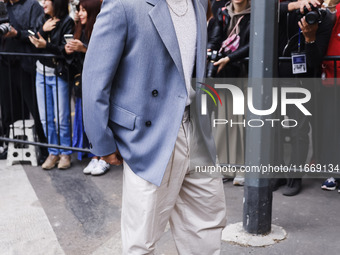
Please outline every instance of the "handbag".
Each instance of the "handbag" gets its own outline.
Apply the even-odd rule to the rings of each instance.
[[[239,18],[236,24],[232,30],[227,38],[227,39],[222,42],[222,45],[219,51],[221,53],[225,53],[223,54],[227,55],[237,50],[239,46],[240,42],[240,36],[236,33],[235,32],[237,28],[244,16],[243,14],[243,16]]]

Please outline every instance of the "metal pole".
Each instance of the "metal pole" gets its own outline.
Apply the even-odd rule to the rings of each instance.
[[[9,87],[10,105],[11,119],[12,129],[10,129],[9,132],[12,130],[12,134],[14,139],[15,137],[15,130],[14,125],[15,119],[14,121],[14,116],[13,101],[14,103],[13,96],[13,87],[11,73],[11,67],[12,61],[10,57],[8,59],[8,67]],[[9,135],[10,137],[10,134]]]
[[[272,102],[272,79],[265,79],[276,77],[277,60],[278,0],[273,1],[263,0],[252,1],[251,14],[249,77],[249,84],[253,89],[254,107],[257,109],[270,109]],[[269,179],[264,177],[260,172],[246,172],[246,176],[244,192],[243,225],[244,229],[249,233],[262,235],[270,233],[271,229],[272,197],[272,193],[269,187]],[[258,166],[272,163],[273,136],[274,131],[271,125],[265,125],[260,128],[252,128],[248,126],[246,130],[247,134],[246,139],[246,166]],[[271,116],[258,116],[248,112],[247,118],[252,119],[267,119]]]

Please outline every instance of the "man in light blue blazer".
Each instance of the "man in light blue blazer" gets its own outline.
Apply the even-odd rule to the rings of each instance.
[[[192,77],[202,80],[204,76],[206,56],[206,14],[200,0],[104,0],[101,11],[97,18],[86,55],[83,72],[83,105],[85,130],[90,142],[90,148],[94,155],[103,156],[106,162],[116,165],[124,163],[122,210],[122,241],[124,254],[153,254],[156,244],[169,221],[179,254],[220,254],[221,231],[225,224],[225,202],[222,181],[216,178],[195,178],[190,175],[189,154],[196,151],[195,158],[205,159],[213,164],[216,155],[208,116],[193,118],[189,112],[200,112],[200,101],[199,84],[191,84]],[[203,148],[198,156],[197,147]],[[192,150],[190,144],[198,145]]]

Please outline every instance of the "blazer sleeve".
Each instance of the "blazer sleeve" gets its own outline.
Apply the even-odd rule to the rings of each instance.
[[[99,14],[95,23],[91,38],[85,58],[82,79],[84,127],[89,140],[91,152],[98,156],[103,156],[111,154],[116,151],[116,146],[113,131],[108,127],[110,107],[110,98],[112,83],[124,49],[125,41],[127,34],[127,20],[123,5],[120,0],[104,0]]]

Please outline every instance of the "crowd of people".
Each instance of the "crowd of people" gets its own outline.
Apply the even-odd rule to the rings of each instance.
[[[89,165],[83,170],[84,174],[100,175],[106,173],[112,165],[123,165],[121,233],[123,254],[152,254],[169,221],[178,254],[220,254],[222,229],[226,226],[226,205],[222,179],[210,175],[197,178],[192,162],[208,167],[216,163],[244,164],[245,152],[244,144],[245,130],[239,126],[215,132],[215,143],[211,135],[210,116],[199,114],[204,91],[201,86],[206,74],[209,78],[246,78],[248,66],[244,59],[250,55],[251,0],[194,0],[190,1],[160,0],[93,0],[41,0],[0,0],[0,52],[11,52],[11,56],[1,55],[0,74],[2,134],[6,136],[10,133],[10,125],[17,120],[33,117],[39,142],[62,145],[45,150],[41,147],[42,169],[68,169],[71,165],[72,146],[89,148],[92,153]],[[285,162],[282,131],[275,128],[274,165],[303,165],[312,163],[307,158],[309,147],[322,152],[313,158],[316,164],[338,164],[340,139],[338,129],[336,80],[340,66],[322,60],[327,55],[339,55],[339,0],[280,1],[278,53],[278,57],[291,57],[291,62],[279,62],[278,68],[279,86],[308,89],[313,95],[320,95],[321,99],[306,107],[321,116],[322,121],[303,114],[296,107],[288,106],[286,115],[298,123],[290,132],[289,162]],[[302,178],[273,179],[273,190],[284,184],[283,195],[293,196],[301,192]],[[227,116],[237,122],[243,120],[231,114],[232,98],[226,94],[219,99],[230,110],[218,109],[217,116]],[[335,178],[329,178],[322,185],[323,189],[334,190],[337,184]],[[243,185],[244,177],[241,171],[232,177],[235,185]],[[39,57],[23,57],[18,53],[40,53]],[[248,84],[242,80],[236,85],[245,92]],[[319,85],[313,88],[306,78],[322,78],[313,80]],[[71,108],[75,109],[73,130],[71,130]],[[191,83],[192,77],[198,80],[195,91]],[[317,143],[309,144],[311,133]],[[315,127],[316,120],[322,124]],[[80,152],[79,159],[85,156]]]
[[[340,137],[337,133],[338,124],[335,120],[338,113],[337,109],[334,82],[334,65],[332,61],[322,61],[324,56],[339,56],[339,39],[340,31],[338,25],[338,1],[327,1],[323,3],[319,1],[280,1],[278,53],[278,57],[292,57],[296,54],[303,55],[306,60],[305,65],[307,70],[297,73],[292,67],[292,62],[279,62],[278,73],[280,87],[302,87],[310,90],[313,95],[321,94],[321,99],[307,106],[312,112],[316,112],[322,121],[304,115],[297,108],[287,107],[287,117],[297,120],[297,126],[289,130],[290,142],[290,150],[285,149],[282,130],[276,129],[275,134],[274,165],[294,165],[298,166],[308,164],[318,163],[325,165],[331,164],[335,166],[339,165],[339,153]],[[212,16],[208,24],[208,51],[217,51],[223,55],[213,64],[217,67],[217,72],[214,77],[247,77],[247,73],[243,70],[244,65],[236,63],[249,55],[250,0],[237,1],[213,1],[212,6]],[[223,127],[216,133],[216,142],[218,154],[221,162],[233,164],[244,164],[244,128],[236,125],[228,128],[226,133]],[[302,178],[290,178],[284,179],[274,179],[272,185],[273,191],[285,184],[282,193],[287,196],[294,196],[300,192],[302,185]],[[329,178],[322,185],[322,189],[334,190],[338,184],[334,178]],[[306,20],[306,16],[300,14],[318,10],[319,19],[313,22]],[[234,185],[243,185],[244,177],[237,172],[234,181]],[[230,112],[221,114],[236,122],[242,121]],[[223,94],[221,99],[227,101],[228,109],[232,108],[231,96],[226,98]],[[314,148],[314,157],[307,158],[310,147]],[[322,78],[314,80],[317,84],[316,89],[307,78]],[[283,157],[289,153],[289,162],[285,162]],[[244,84],[237,85],[246,93]],[[310,133],[312,134],[314,143],[310,144]],[[230,136],[226,144],[226,135]],[[321,152],[318,156],[316,150]],[[319,161],[314,161],[317,156]]]
[[[38,140],[45,143],[87,148],[89,144],[83,127],[82,104],[82,87],[81,77],[84,60],[94,24],[101,7],[101,0],[84,0],[76,1],[58,0],[15,0],[5,0],[10,28],[8,32],[1,35],[0,50],[6,52],[43,53],[61,56],[54,58],[1,57],[1,104],[2,134],[8,137],[10,124],[14,121],[32,116],[34,120]],[[307,72],[295,73],[290,62],[279,63],[278,78],[302,78],[297,84],[287,83],[283,80],[281,86],[310,88],[310,84],[305,84],[303,78],[323,77],[322,82],[314,94],[320,92],[321,98],[319,102],[328,102],[312,110],[318,112],[323,124],[311,134],[318,137],[319,160],[321,164],[338,164],[338,148],[340,144],[340,136],[330,136],[326,134],[336,134],[338,123],[334,123],[334,115],[337,107],[333,81],[326,78],[334,78],[334,62],[322,61],[324,56],[340,55],[339,38],[340,32],[339,19],[339,7],[337,0],[331,0],[324,4],[317,0],[300,0],[298,1],[280,1],[278,56],[283,57],[290,57],[299,52],[306,56]],[[208,43],[207,48],[208,53],[220,52],[218,59],[209,59],[215,68],[214,72],[210,73],[211,77],[246,78],[248,74],[248,64],[239,62],[249,56],[251,0],[211,0],[209,4],[207,15]],[[298,120],[298,126],[292,129],[290,133],[291,142],[290,162],[284,162],[282,157],[283,146],[282,135],[276,134],[276,146],[281,148],[275,150],[275,164],[282,164],[304,165],[307,161],[307,154],[310,147],[309,140],[310,128],[316,120],[302,114],[296,108],[287,108],[287,116]],[[227,133],[223,128],[216,128],[216,144],[220,163],[244,164],[245,157],[244,146],[245,132],[242,126],[228,127]],[[49,170],[56,166],[60,169],[68,169],[71,165],[71,149],[41,148],[43,170]],[[101,157],[94,155],[88,155],[91,159],[83,174],[102,175],[110,169],[110,165]],[[283,194],[290,196],[298,194],[302,186],[301,178],[276,179],[273,185],[274,189],[285,184]],[[310,24],[296,10],[304,10],[310,11],[314,7],[323,8],[322,15],[316,23]],[[221,95],[222,102],[227,104],[228,113],[222,110],[216,116],[226,116],[236,122],[243,119],[239,116],[232,116],[232,103],[231,94]],[[328,178],[322,186],[323,189],[334,190],[338,184],[335,178]],[[233,179],[234,185],[244,185],[244,174],[238,171],[235,176],[226,176]],[[70,129],[71,115],[70,101],[71,97],[75,110],[73,130]],[[247,84],[241,82],[238,86],[246,93]],[[78,153],[78,159],[82,159],[85,153]],[[6,154],[2,146],[0,154]]]
[[[4,135],[9,136],[9,127],[12,121],[29,117],[29,113],[33,116],[39,141],[69,147],[88,147],[87,141],[82,122],[81,81],[81,75],[83,62],[94,24],[101,7],[101,0],[83,0],[76,4],[76,9],[71,18],[69,12],[74,10],[68,0],[44,0],[40,2],[33,0],[17,0],[12,1],[5,1],[9,23],[11,27],[10,31],[2,35],[1,50],[7,52],[16,52],[54,54],[60,58],[1,58],[1,65],[2,91],[1,95],[2,131]],[[42,163],[42,169],[49,170],[56,166],[60,169],[70,169],[72,150],[66,149],[48,148],[48,151],[41,147]],[[101,175],[108,171],[110,167],[106,162],[93,155],[91,162],[84,170],[84,174]],[[75,96],[75,116],[73,133],[70,127],[71,123],[70,92]],[[20,103],[24,103],[26,107],[22,107]],[[71,135],[74,139],[71,145]],[[10,105],[14,106],[12,111]]]

